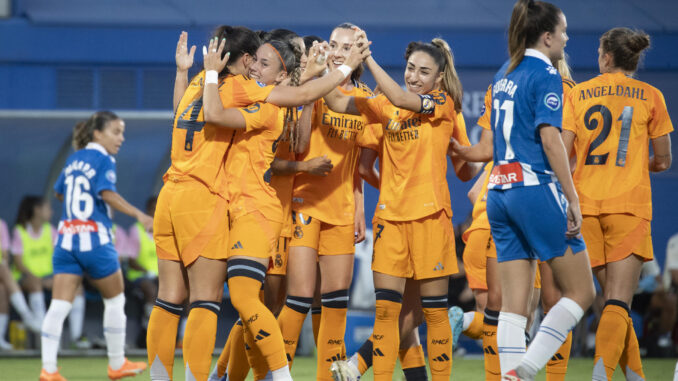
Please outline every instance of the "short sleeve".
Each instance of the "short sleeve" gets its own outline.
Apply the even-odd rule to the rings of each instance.
[[[259,129],[275,129],[277,120],[278,113],[281,109],[275,105],[264,103],[256,103],[244,108],[238,109],[245,119],[246,131],[251,131]]]
[[[562,79],[555,68],[551,67],[539,75],[535,76],[533,85],[535,90],[535,121],[534,128],[538,128],[541,125],[548,125],[556,127],[560,130],[562,129],[562,109],[563,103],[562,99],[563,95]]]
[[[360,112],[365,118],[367,124],[380,123],[385,96],[383,95],[379,95],[375,97],[354,97],[354,101],[357,108]]]
[[[467,135],[465,120],[462,113],[460,111],[456,116],[455,126],[452,137],[459,143],[464,146],[470,146],[471,144],[469,139]]]
[[[671,120],[669,116],[664,97],[662,93],[657,90],[655,92],[655,98],[653,106],[653,113],[648,126],[648,134],[650,138],[656,138],[668,134],[674,130]]]
[[[365,129],[357,141],[357,143],[360,147],[373,150],[374,151],[379,152],[380,150],[383,134],[382,125],[377,123],[365,125]]]
[[[570,91],[564,96],[562,122],[562,129],[573,132],[576,136],[577,131],[576,127],[575,110],[575,106],[572,97],[574,92]]]
[[[490,85],[487,90],[484,98],[484,102],[483,107],[481,111],[481,114],[477,122],[479,126],[486,130],[491,130],[491,123],[492,101],[492,85]]]
[[[64,171],[62,170],[54,186],[54,190],[57,194],[64,195],[65,193],[64,186],[65,186],[64,182],[65,180]]]
[[[105,156],[101,161],[100,167],[97,172],[96,181],[94,185],[94,193],[98,196],[102,191],[109,190],[117,193],[116,185],[117,179],[116,168],[114,160],[109,156]]]
[[[240,102],[244,102],[247,104],[251,104],[259,102],[265,102],[275,86],[267,85],[257,81],[243,78],[240,82],[242,86],[234,86],[234,92],[233,97]]]

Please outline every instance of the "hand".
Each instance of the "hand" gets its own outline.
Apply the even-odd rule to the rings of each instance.
[[[316,157],[301,163],[304,165],[303,171],[315,176],[326,176],[332,170],[333,166],[330,160],[325,154],[321,157]]]
[[[356,211],[356,214],[354,218],[354,233],[355,231],[354,240],[355,244],[365,241],[366,225],[364,211]]]
[[[178,41],[175,56],[176,63],[178,71],[187,71],[192,67],[194,59],[194,55],[196,48],[195,44],[191,48],[189,53],[187,46],[187,32],[183,31],[182,32]]]
[[[449,142],[448,149],[448,156],[456,158],[461,150],[462,151],[464,146],[459,143],[455,138],[451,137]]]
[[[327,68],[326,62],[327,56],[327,51],[329,50],[329,46],[327,42],[319,43],[315,40],[312,46],[309,51],[307,64],[303,74],[304,77],[309,78],[320,76]]]
[[[228,52],[222,56],[223,51],[225,46],[226,40],[224,37],[219,44],[218,38],[214,37],[216,38],[211,39],[208,47],[203,46],[204,65],[205,71],[214,70],[219,73],[223,70],[226,65],[228,61],[230,56],[230,52]]]
[[[354,70],[368,57],[372,54],[369,48],[371,43],[366,38],[363,31],[356,33],[357,38],[354,42],[352,46],[350,54],[348,58],[344,63]]]
[[[153,230],[153,218],[143,213],[141,213],[137,218],[138,222],[139,222],[143,225],[145,230],[148,232],[152,232]]]
[[[566,237],[573,238],[579,235],[580,233],[582,222],[582,215],[580,209],[579,202],[578,198],[568,203],[567,212],[567,228]]]

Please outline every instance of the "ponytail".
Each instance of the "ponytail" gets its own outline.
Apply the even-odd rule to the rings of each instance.
[[[462,102],[463,90],[454,65],[454,61],[452,52],[448,44],[445,40],[438,38],[434,38],[431,43],[417,42],[411,42],[406,49],[405,58],[407,61],[411,55],[417,51],[421,51],[429,55],[434,61],[438,67],[439,72],[443,73],[442,89],[451,97],[454,103],[455,112],[460,112],[462,108]]]
[[[109,111],[98,111],[91,116],[87,120],[79,122],[74,127],[72,135],[72,146],[76,151],[85,147],[89,143],[93,141],[93,134],[95,130],[103,131],[108,123],[108,122],[120,119],[117,115]]]
[[[457,112],[461,112],[462,105],[463,89],[454,65],[454,60],[452,52],[448,44],[445,40],[438,38],[434,38],[431,43],[439,49],[443,54],[445,59],[445,63],[441,70],[443,73],[443,77],[442,86],[443,90],[449,94],[454,102],[455,110]]]
[[[530,0],[518,0],[514,6],[510,22],[508,34],[508,47],[510,58],[510,62],[507,70],[507,74],[514,70],[520,63],[524,57],[525,50],[535,45],[543,33],[548,32],[554,32],[555,28],[559,21],[559,16],[562,12],[559,8],[552,4],[547,2]]]

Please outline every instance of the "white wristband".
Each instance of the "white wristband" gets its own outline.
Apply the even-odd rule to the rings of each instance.
[[[205,84],[218,84],[218,72],[214,70],[208,70],[205,75]]]
[[[339,71],[341,71],[344,77],[345,78],[349,76],[352,73],[353,69],[349,68],[351,67],[345,64],[341,64],[337,69]]]

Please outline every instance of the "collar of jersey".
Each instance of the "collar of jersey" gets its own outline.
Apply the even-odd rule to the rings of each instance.
[[[552,67],[552,63],[548,57],[541,52],[535,49],[529,48],[525,50],[525,52],[524,56],[534,57],[535,58],[540,59]]]
[[[108,152],[106,150],[101,144],[95,142],[91,142],[86,145],[85,149],[91,149],[96,150],[107,156],[109,156]]]

